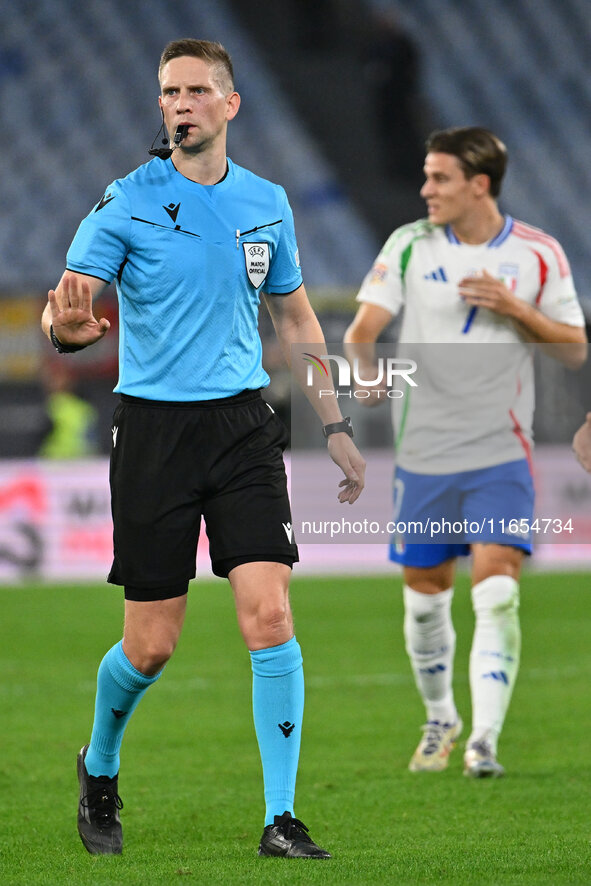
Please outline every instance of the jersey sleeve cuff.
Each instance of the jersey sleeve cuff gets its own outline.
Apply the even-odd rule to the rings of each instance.
[[[263,283],[263,291],[269,295],[275,295],[286,296],[299,289],[303,282],[301,277],[299,281],[281,286],[277,285],[270,285],[268,289]]]
[[[368,303],[382,308],[394,316],[396,315],[396,310],[393,309],[391,301],[385,298],[380,298],[377,294],[360,291],[357,295],[355,300],[360,303]]]
[[[66,265],[66,270],[90,276],[100,280],[108,284],[110,284],[114,278],[114,275],[109,277],[109,273],[103,269],[83,266],[77,266],[71,262]]]

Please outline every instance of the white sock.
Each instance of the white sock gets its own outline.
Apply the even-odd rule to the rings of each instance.
[[[425,705],[428,720],[437,720],[443,723],[454,723],[458,718],[452,691],[453,663],[456,637],[451,618],[451,606],[454,588],[435,594],[420,593],[405,585],[403,590],[405,610],[404,631],[407,652],[410,658],[417,687]]]
[[[519,603],[519,585],[512,577],[501,575],[488,578],[472,587],[472,599],[476,622],[470,659],[470,683],[472,699],[472,733],[468,742],[485,738],[489,741],[495,754],[498,740],[509,704],[518,671],[521,639],[518,613]]]

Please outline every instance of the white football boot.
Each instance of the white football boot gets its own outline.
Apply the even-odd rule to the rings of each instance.
[[[464,775],[473,778],[496,778],[504,776],[505,771],[502,765],[497,761],[496,756],[489,742],[484,737],[483,739],[469,742],[466,749],[464,757]]]
[[[444,770],[448,765],[450,752],[455,746],[463,727],[462,720],[458,717],[457,721],[453,724],[436,721],[430,721],[422,727],[424,734],[409,764],[409,770],[413,772],[438,772]]]

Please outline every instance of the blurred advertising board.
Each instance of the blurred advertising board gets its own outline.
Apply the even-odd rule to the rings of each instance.
[[[28,581],[69,581],[106,579],[112,560],[112,530],[107,458],[80,461],[0,460],[0,583]],[[287,460],[288,472],[291,476],[295,535],[300,545],[300,561],[295,574],[387,573],[395,568],[387,560],[387,539],[357,532],[354,525],[390,519],[392,454],[388,449],[365,452],[368,464],[368,486],[355,506],[339,505],[336,499],[340,470],[329,462],[325,450],[307,455],[304,475]],[[579,467],[567,446],[538,447],[534,458],[537,493],[537,511],[543,519],[559,520],[565,526],[570,519],[577,530],[573,534],[548,532],[535,546],[531,564],[535,568],[591,568],[591,477]],[[211,577],[205,531],[201,533],[198,554],[198,576]],[[314,530],[323,523],[322,533]],[[341,529],[348,521],[349,531]]]
[[[106,577],[112,558],[112,529],[108,480],[108,460],[93,459],[88,461],[52,462],[10,460],[0,463],[0,581],[9,581],[22,579],[61,580]]]

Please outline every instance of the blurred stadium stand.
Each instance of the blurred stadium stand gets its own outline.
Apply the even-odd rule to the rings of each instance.
[[[425,86],[442,126],[480,123],[498,133],[508,145],[510,161],[501,203],[508,212],[546,230],[561,242],[569,258],[578,290],[591,315],[591,267],[589,260],[591,222],[591,168],[586,158],[591,116],[591,56],[588,49],[591,38],[591,10],[587,0],[498,0],[486,5],[473,0],[422,0],[404,3],[404,22],[423,50]]]
[[[240,114],[230,129],[229,150],[235,161],[286,186],[298,223],[300,250],[309,285],[324,287],[352,286],[373,258],[378,244],[338,184],[338,180],[257,58],[257,51],[221,2],[178,0],[170,5],[159,0],[96,0],[82,4],[68,0],[24,0],[5,9],[0,50],[0,120],[4,131],[11,133],[3,151],[7,170],[0,235],[0,247],[7,258],[0,267],[0,286],[15,288],[34,284],[45,288],[62,274],[65,253],[78,224],[112,181],[149,159],[146,152],[159,126],[156,69],[160,52],[167,41],[194,34],[222,41],[236,58],[237,84],[244,98]],[[16,95],[22,122],[14,123]]]
[[[498,0],[485,4],[472,0],[323,0],[313,4],[292,0],[279,4],[271,0],[246,4],[236,0],[232,6],[270,62],[273,71],[333,163],[346,188],[382,241],[395,226],[424,214],[424,203],[399,182],[388,181],[379,168],[376,121],[371,118],[363,60],[375,29],[391,18],[414,41],[419,53],[420,85],[416,111],[418,127],[426,136],[431,129],[459,125],[483,125],[492,128],[508,145],[510,163],[501,201],[503,209],[559,238],[570,260],[578,290],[591,316],[591,264],[589,260],[591,221],[591,168],[586,158],[591,118],[591,20],[589,0]],[[327,11],[332,14],[332,33],[325,35]],[[314,42],[315,27],[321,30],[321,39]],[[315,23],[312,8],[321,10]]]
[[[470,0],[262,0],[238,0],[125,0],[23,0],[3,6],[0,40],[0,119],[4,132],[0,230],[0,384],[0,456],[32,455],[46,424],[40,376],[52,355],[36,324],[47,289],[60,279],[66,251],[78,224],[111,181],[148,159],[147,150],[158,128],[156,63],[165,42],[185,35],[221,40],[235,58],[237,83],[244,105],[230,128],[229,151],[234,160],[285,186],[294,210],[306,282],[321,313],[328,341],[339,341],[353,309],[351,297],[391,228],[424,214],[416,183],[386,175],[379,162],[379,132],[368,101],[367,47],[380,17],[393,15],[418,49],[420,79],[415,122],[424,135],[434,127],[472,123],[488,124],[508,142],[511,164],[502,201],[503,208],[558,237],[570,258],[580,295],[591,316],[591,273],[587,259],[591,200],[591,171],[585,157],[591,114],[590,41],[591,27],[587,0],[495,0],[489,5]],[[539,412],[539,438],[565,442],[589,404],[586,387],[575,378],[566,397],[562,369],[543,369],[542,389],[547,398]],[[80,390],[105,412],[111,410],[115,346],[80,361]],[[286,397],[288,385],[279,372],[275,382],[278,400]],[[20,310],[39,293],[33,310]]]

